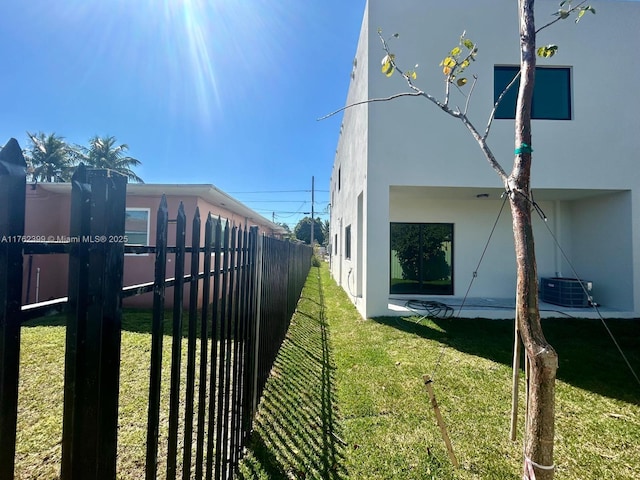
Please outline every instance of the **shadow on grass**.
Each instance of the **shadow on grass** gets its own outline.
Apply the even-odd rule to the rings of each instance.
[[[343,445],[339,432],[335,395],[334,366],[324,309],[323,291],[319,276],[312,269],[286,338],[276,360],[271,376],[268,380],[255,422],[248,455],[243,459],[240,469],[240,478],[259,478],[270,479],[293,478],[340,479],[347,477],[344,466]]]
[[[546,338],[559,354],[558,379],[580,388],[605,396],[640,405],[640,386],[600,320],[586,319],[563,319],[542,319],[542,325]],[[436,341],[462,352],[483,357],[507,365],[512,365],[514,329],[514,322],[509,320],[469,319],[430,319],[417,323],[415,317],[377,317],[372,320],[418,336]],[[636,320],[606,320],[607,325],[636,373],[640,372],[640,321]]]

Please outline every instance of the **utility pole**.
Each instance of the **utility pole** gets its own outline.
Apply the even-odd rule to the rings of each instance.
[[[311,245],[313,248],[314,242],[314,227],[315,223],[314,216],[314,176],[312,176],[312,180],[311,199]]]

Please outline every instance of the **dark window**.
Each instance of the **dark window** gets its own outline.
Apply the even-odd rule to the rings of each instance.
[[[340,191],[341,187],[341,168],[339,168],[338,173],[338,191]]]
[[[445,223],[390,223],[390,294],[416,294],[453,295],[453,224]]]
[[[336,234],[334,234],[334,254],[337,255],[338,251],[338,235]]]
[[[351,225],[350,225],[345,228],[345,258],[350,260],[351,256]]]
[[[563,120],[568,120],[572,119],[571,90],[571,69],[564,67],[536,67],[536,75],[532,103],[532,119]],[[504,89],[513,79],[519,70],[519,66],[494,66],[494,104]],[[495,119],[514,119],[519,85],[519,78],[505,95],[496,111]]]

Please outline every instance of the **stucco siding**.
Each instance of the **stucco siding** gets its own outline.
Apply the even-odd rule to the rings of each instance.
[[[349,274],[357,264],[357,255],[367,256],[367,242],[357,237],[366,234],[370,207],[368,200],[366,178],[368,155],[368,115],[369,105],[365,104],[348,109],[344,112],[330,184],[331,198],[331,209],[330,238],[333,258],[331,272],[338,283],[353,293],[354,301],[359,301],[355,277]],[[351,82],[346,101],[348,105],[368,99],[368,77],[369,73],[368,42],[368,19],[365,11],[359,42],[354,59]],[[351,225],[351,258],[345,258],[345,229]],[[358,219],[358,199],[361,194],[363,219]],[[366,295],[367,286],[365,282],[362,295]],[[366,277],[367,265],[361,275]],[[362,241],[362,250],[356,247]]]
[[[638,121],[624,121],[626,114],[640,109],[640,96],[627,94],[629,86],[640,82],[640,70],[631,66],[621,75],[611,74],[611,55],[623,45],[636,44],[640,39],[637,22],[640,17],[640,8],[635,2],[608,2],[599,7],[597,16],[590,15],[577,25],[568,20],[540,33],[538,43],[557,43],[560,47],[559,53],[551,59],[539,60],[539,66],[570,66],[573,70],[572,90],[574,117],[571,121],[534,120],[533,131],[534,163],[532,185],[538,188],[628,188],[638,183],[637,163],[640,140],[634,133],[639,127]],[[519,63],[516,2],[489,2],[466,0],[453,4],[446,2],[400,0],[396,2],[371,1],[369,6],[370,48],[372,59],[382,58],[384,54],[374,28],[381,27],[386,38],[397,32],[401,35],[388,41],[399,64],[410,70],[418,63],[416,84],[441,99],[444,91],[444,79],[439,62],[456,43],[463,30],[479,47],[478,59],[468,71],[479,77],[469,107],[469,117],[483,131],[493,104],[493,69],[496,64],[515,64]],[[370,108],[370,181],[379,178],[392,184],[419,183],[430,185],[495,185],[497,180],[471,137],[462,125],[422,98],[407,98],[396,101],[372,104]],[[507,171],[512,163],[514,145],[513,120],[495,120],[488,142]],[[369,92],[372,99],[408,90],[406,83],[398,74],[386,79],[375,65],[370,74]],[[535,3],[539,24],[550,18],[558,2],[544,0]],[[450,105],[463,107],[465,99],[452,87]],[[630,175],[620,175],[621,169],[627,168]]]
[[[605,306],[612,305],[629,310],[634,310],[634,270],[633,251],[631,193],[627,192],[595,197],[571,203],[571,228],[573,232],[573,249],[572,262],[579,266],[578,273],[583,278],[594,282],[594,295],[597,302]],[[570,271],[564,271],[565,276],[576,276]]]
[[[55,237],[51,240],[64,240],[68,237],[70,225],[69,215],[61,216],[57,212],[69,212],[70,206],[70,197],[46,191],[38,185],[33,186],[29,185],[26,190],[25,217],[25,235],[37,239]],[[50,254],[46,255],[33,255],[25,256],[23,263],[23,303],[33,303],[66,296],[67,292],[68,260],[68,255],[62,254]]]

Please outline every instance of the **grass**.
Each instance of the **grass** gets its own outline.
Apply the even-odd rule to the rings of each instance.
[[[508,440],[511,402],[511,371],[513,322],[477,319],[428,320],[418,325],[413,318],[382,318],[363,320],[342,290],[329,277],[326,266],[312,272],[261,404],[254,439],[242,468],[243,478],[458,479],[511,479],[520,477],[524,396],[520,392],[518,442]],[[557,385],[556,426],[556,463],[558,479],[640,479],[640,389],[599,321],[566,319],[544,320],[544,331],[561,356]],[[640,322],[623,320],[607,322],[637,372],[640,368]],[[421,379],[424,373],[435,375],[434,389],[461,468],[452,468]]]
[[[259,409],[252,440],[241,466],[241,478],[272,479],[511,479],[520,477],[524,397],[520,392],[518,442],[509,441],[513,322],[477,319],[427,320],[418,325],[413,318],[362,319],[341,288],[330,279],[326,266],[312,269]],[[640,389],[599,321],[550,318],[544,321],[545,334],[560,356],[556,396],[556,462],[558,479],[640,479]],[[31,324],[22,330],[22,342],[17,467],[18,479],[56,479],[59,471],[64,359],[64,320],[56,318]],[[124,318],[118,479],[143,478],[150,339],[148,313],[127,311]],[[607,322],[637,373],[640,369],[640,321],[617,320]],[[433,386],[461,468],[451,466],[421,379],[424,373],[435,375]],[[167,337],[163,345],[171,347]]]
[[[240,477],[253,479],[310,478],[331,480],[345,478],[343,444],[337,417],[335,386],[336,369],[330,347],[329,334],[325,311],[324,282],[319,278],[319,268],[312,268],[287,335],[268,380],[255,422],[251,444],[240,468]]]
[[[28,322],[22,330],[20,375],[16,453],[16,480],[58,479],[60,471],[64,374],[65,318],[62,314]],[[151,315],[150,311],[126,310],[123,317],[120,394],[118,453],[118,479],[144,479],[149,377],[151,342]],[[171,346],[171,336],[165,335],[163,343],[163,370],[159,449],[158,478],[163,478],[166,466],[167,432]],[[187,342],[184,327],[182,348],[182,398],[184,398]],[[171,332],[171,312],[165,315],[165,332]]]

